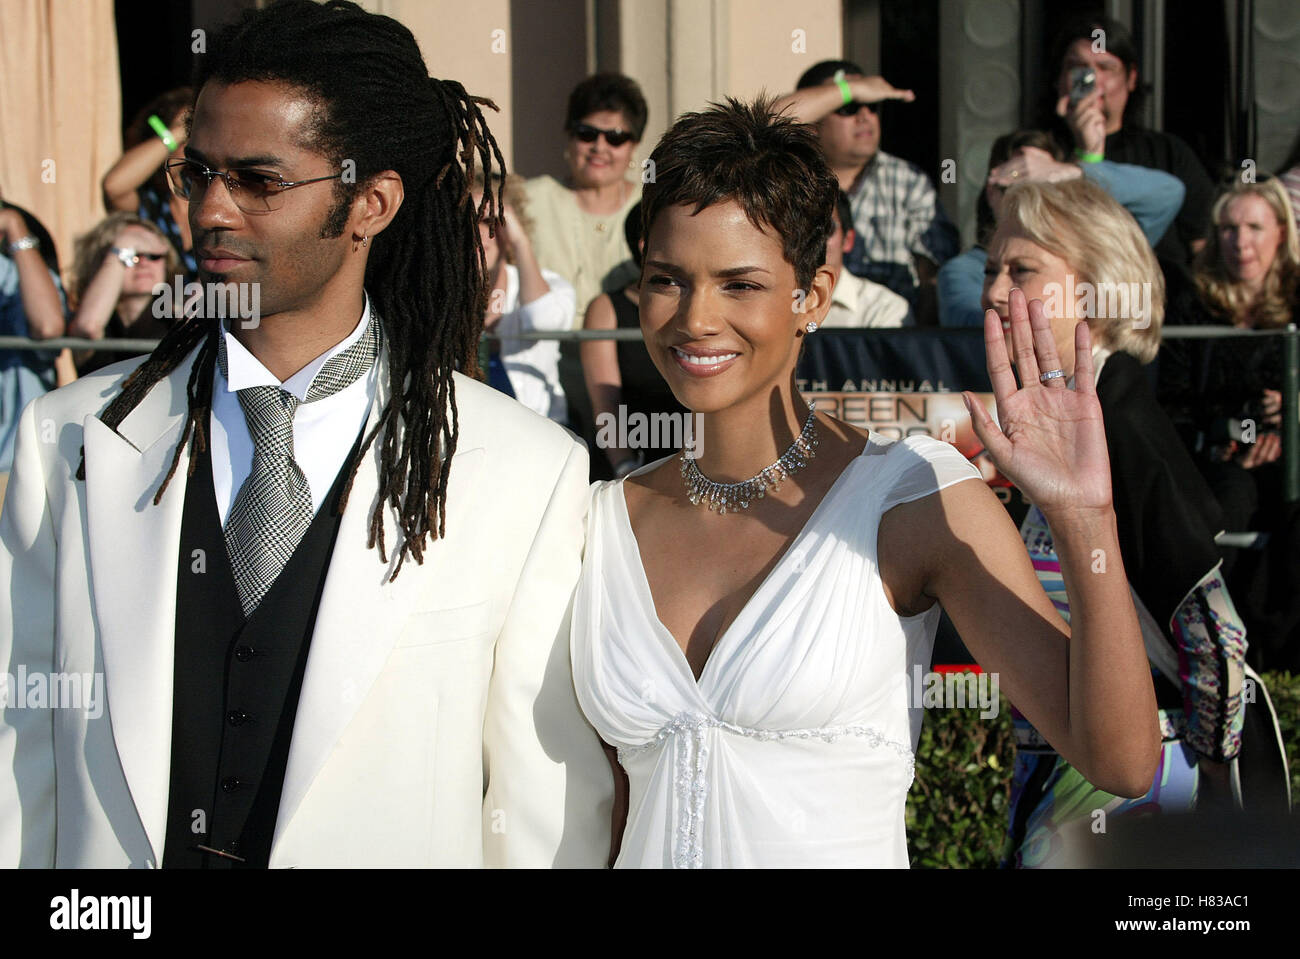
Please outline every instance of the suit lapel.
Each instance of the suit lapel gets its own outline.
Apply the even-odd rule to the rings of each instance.
[[[401,541],[396,510],[387,505],[384,511],[384,532],[388,563],[381,563],[378,550],[367,548],[370,521],[378,493],[381,434],[373,442],[357,472],[346,509],[341,520],[316,620],[296,716],[282,792],[270,864],[276,866],[275,849],[309,788],[368,693],[392,651],[403,622],[415,610],[456,603],[437,595],[438,570],[449,558],[439,541],[428,540],[423,567],[408,558],[396,580],[390,583]],[[451,466],[447,500],[447,527],[469,512],[482,452],[462,434]],[[373,430],[388,399],[387,351],[380,351],[378,384],[365,431]]]
[[[191,354],[171,375],[158,383],[114,431],[93,415],[83,422],[86,473],[86,520],[94,611],[103,653],[105,680],[114,739],[127,782],[158,863],[165,834],[169,786],[177,565],[188,461],[184,454],[160,504],[152,501],[167,471],[183,429],[187,408],[186,385],[195,354]]]

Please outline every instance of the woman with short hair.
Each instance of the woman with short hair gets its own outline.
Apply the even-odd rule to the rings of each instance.
[[[795,366],[804,339],[825,319],[833,275],[824,261],[838,186],[811,128],[771,114],[772,103],[726,104],[679,118],[652,153],[657,178],[643,189],[644,255],[640,318],[647,351],[677,398],[702,425],[691,448],[594,487],[588,512],[586,557],[574,601],[571,655],[578,701],[628,777],[614,825],[617,866],[908,866],[903,807],[913,773],[922,715],[908,697],[910,670],[927,666],[942,603],[970,650],[1055,746],[1116,795],[1145,792],[1160,754],[1156,704],[1117,538],[1103,423],[1092,383],[1087,324],[1078,324],[1081,385],[1068,388],[1044,313],[1017,293],[1010,299],[1011,352],[1026,386],[1017,389],[1002,331],[992,317],[985,324],[999,424],[968,394],[975,429],[996,463],[1057,526],[1065,583],[1078,613],[1067,627],[1040,586],[1015,527],[976,469],[953,446],[923,435],[892,442],[811,408],[795,387]],[[1098,547],[1114,558],[1104,574],[1088,569]]]
[[[640,199],[640,177],[628,179],[632,155],[643,134],[648,114],[644,97],[634,79],[615,73],[600,73],[587,78],[570,93],[564,126],[568,141],[563,155],[570,174],[564,184],[547,174],[525,182],[529,208],[535,225],[534,240],[539,263],[571,281],[577,293],[576,311],[570,326],[579,327],[588,305],[599,293],[621,291],[635,273],[621,227],[628,212]]]

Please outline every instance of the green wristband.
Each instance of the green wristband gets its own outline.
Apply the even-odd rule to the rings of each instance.
[[[178,143],[164,122],[156,115],[151,115],[147,121],[149,125],[170,151],[174,151]]]
[[[1104,154],[1092,152],[1087,152],[1081,149],[1076,148],[1074,155],[1079,161],[1087,163],[1098,163],[1104,161]]]
[[[842,105],[848,106],[853,100],[853,95],[850,86],[846,80],[843,69],[836,71],[833,78],[840,90],[842,97]]]

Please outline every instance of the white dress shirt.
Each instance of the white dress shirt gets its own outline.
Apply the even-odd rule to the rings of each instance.
[[[510,337],[523,331],[555,331],[572,329],[576,303],[574,286],[554,271],[541,269],[542,276],[549,286],[548,292],[530,303],[519,304],[520,289],[518,268],[505,263],[505,287],[502,314],[492,332],[501,338],[500,357],[517,400],[535,412],[561,423],[567,421],[567,405],[559,377],[560,346],[557,340],[529,340]]]
[[[883,285],[858,277],[846,269],[841,269],[832,294],[832,303],[823,325],[828,328],[895,328],[914,325],[907,300]]]
[[[358,341],[370,320],[368,295],[358,324],[346,338],[282,382],[261,364],[223,325],[229,378],[223,377],[219,365],[215,368],[209,431],[214,490],[223,528],[237,493],[251,472],[254,444],[236,391],[256,386],[278,386],[303,401],[314,378],[328,360]],[[377,368],[374,364],[365,374],[340,391],[310,403],[300,402],[294,415],[294,458],[309,483],[314,516],[330,490],[369,415],[370,406],[375,393]]]

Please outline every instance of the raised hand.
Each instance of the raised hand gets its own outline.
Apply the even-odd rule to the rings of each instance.
[[[1100,92],[1096,92],[1072,105],[1068,96],[1061,97],[1058,101],[1056,109],[1057,115],[1064,118],[1073,135],[1077,147],[1087,153],[1104,155],[1106,134],[1106,121]]]
[[[881,76],[858,76],[850,75],[845,78],[856,101],[871,103],[886,100],[895,99],[910,102],[916,100],[913,90],[896,88]]]
[[[1040,181],[1055,182],[1071,179],[1076,179],[1082,175],[1082,170],[1077,164],[1057,162],[1050,153],[1037,147],[1027,146],[1003,163],[991,169],[986,182],[1005,188],[1016,182]]]
[[[1026,303],[1023,291],[1013,290],[1008,298],[1015,365],[1023,385],[1018,389],[997,311],[987,310],[984,324],[987,365],[996,400],[997,423],[973,395],[962,393],[971,412],[973,428],[999,470],[1044,512],[1111,509],[1112,489],[1102,413],[1096,395],[1088,325],[1080,321],[1075,330],[1075,387],[1067,387],[1065,375],[1040,381],[1040,373],[1061,369],[1049,321],[1039,300]]]

